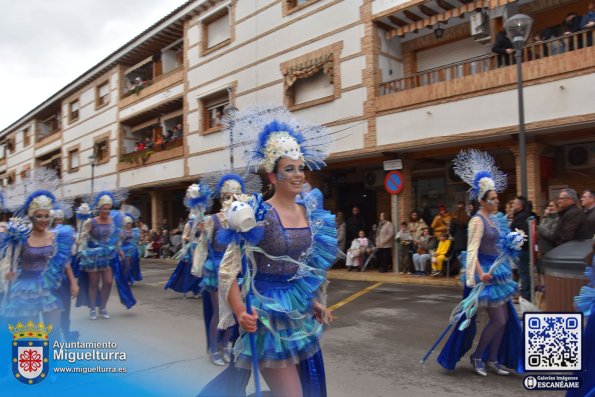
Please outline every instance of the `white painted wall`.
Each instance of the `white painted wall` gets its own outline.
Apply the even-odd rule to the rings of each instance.
[[[453,135],[474,131],[518,125],[517,90],[511,90],[492,94],[381,116],[377,118],[377,145],[406,142],[410,140]],[[592,88],[595,84],[595,74],[591,74],[525,87],[524,93],[525,103],[525,122],[529,123],[546,120],[593,113]]]
[[[120,172],[120,187],[132,187],[136,185],[146,184],[161,180],[166,180],[185,176],[184,175],[184,159],[179,159],[146,166],[126,171]]]
[[[128,118],[128,117],[146,110],[151,107],[157,104],[174,98],[182,94],[184,90],[184,83],[179,84],[171,87],[163,91],[158,94],[154,95],[133,104],[125,108],[120,110],[120,119]]]
[[[372,3],[372,13],[375,14],[381,13],[381,12],[397,6],[406,3],[411,0],[374,0]]]

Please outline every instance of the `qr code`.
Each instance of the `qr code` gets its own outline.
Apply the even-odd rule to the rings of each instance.
[[[574,371],[581,370],[582,322],[582,313],[524,313],[525,366],[525,371]]]

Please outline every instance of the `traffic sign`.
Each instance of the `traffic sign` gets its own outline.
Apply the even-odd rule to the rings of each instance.
[[[398,171],[394,170],[387,173],[385,177],[384,183],[385,189],[389,194],[395,195],[399,194],[402,190],[404,186],[403,180],[404,182],[403,175]]]

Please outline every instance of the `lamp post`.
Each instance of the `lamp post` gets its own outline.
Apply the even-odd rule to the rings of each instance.
[[[94,150],[93,152],[88,158],[89,163],[91,166],[91,196],[94,192],[94,170],[96,163],[96,156]]]
[[[508,19],[505,24],[505,28],[508,36],[514,44],[517,69],[517,85],[518,97],[519,119],[519,151],[521,174],[521,195],[527,198],[527,181],[526,158],[525,124],[524,119],[523,79],[522,74],[522,51],[532,27],[533,19],[527,15],[521,14],[516,14]]]
[[[229,152],[230,160],[230,170],[233,171],[234,167],[233,144],[234,144],[233,139],[234,116],[234,113],[238,111],[236,107],[229,103],[224,109],[224,114],[229,124],[230,134]]]

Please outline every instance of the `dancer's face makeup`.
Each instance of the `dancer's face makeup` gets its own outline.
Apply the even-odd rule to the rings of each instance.
[[[100,206],[98,213],[99,211],[99,216],[104,219],[106,219],[109,217],[111,209],[111,206],[107,204]]]
[[[282,191],[290,191],[294,193],[299,193],[302,189],[305,179],[305,165],[302,159],[295,160],[288,158],[282,158],[278,160],[276,172],[272,181],[276,188]]]
[[[498,195],[496,191],[490,191],[487,195],[484,201],[483,205],[486,210],[491,213],[497,211],[498,209],[499,201],[498,199]]]
[[[50,219],[50,215],[48,210],[38,210],[34,212],[32,219],[33,224],[36,230],[41,231],[42,231],[48,228]]]

